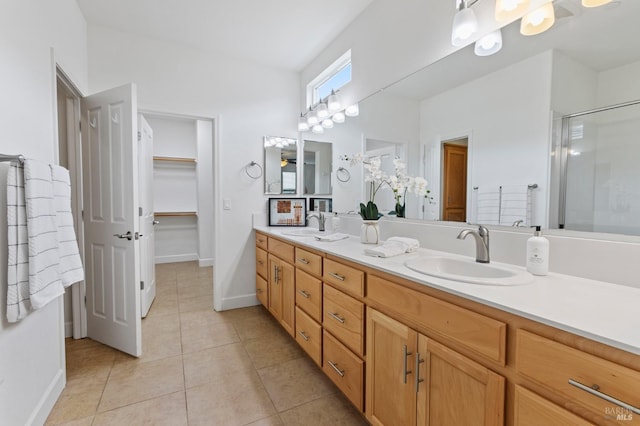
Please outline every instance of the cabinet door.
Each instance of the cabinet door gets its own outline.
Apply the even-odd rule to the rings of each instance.
[[[282,309],[282,264],[284,263],[277,258],[269,254],[269,282],[268,291],[269,295],[268,299],[269,307],[268,305],[269,310],[277,319],[281,319]]]
[[[419,366],[419,378],[417,402],[418,406],[418,425],[447,425],[484,426],[504,424],[504,415],[505,381],[503,377],[454,351],[422,335],[419,335],[418,353],[420,360],[424,359],[424,363],[414,364],[414,367]]]
[[[413,369],[417,343],[417,333],[405,325],[386,316],[368,307],[367,312],[367,327],[366,350],[367,354],[366,373],[366,416],[373,425],[414,425],[416,421],[416,399]]]
[[[281,269],[279,274],[281,290],[281,324],[291,336],[295,336],[295,327],[294,323],[295,319],[295,271],[293,266],[285,262],[281,262]]]

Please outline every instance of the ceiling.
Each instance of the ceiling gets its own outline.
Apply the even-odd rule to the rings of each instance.
[[[89,25],[99,25],[130,33],[181,44],[214,53],[222,53],[235,58],[274,67],[296,71],[300,71],[315,57],[374,0],[334,0],[312,1],[288,0],[88,0],[76,0]]]

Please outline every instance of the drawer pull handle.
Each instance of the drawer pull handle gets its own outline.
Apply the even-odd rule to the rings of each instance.
[[[258,260],[257,263],[261,265],[265,264],[264,263],[262,260]]]
[[[425,360],[424,359],[420,359],[420,355],[417,351],[416,354],[415,361],[416,359],[415,366],[416,373],[415,376],[415,392],[418,393],[419,391],[419,384],[425,380],[420,378],[420,374],[419,367],[420,369],[420,364],[425,362]]]
[[[331,361],[327,361],[330,366],[334,369],[336,373],[342,377],[346,376],[345,375],[345,371],[344,370],[340,370],[337,366],[337,364],[336,364]]]
[[[303,258],[296,258],[297,261],[306,265],[310,263],[309,261]]]
[[[340,275],[336,273],[330,272],[328,272],[329,275],[341,281],[345,281],[345,276]]]
[[[275,283],[277,286],[279,279],[279,269],[276,264],[275,266],[274,264],[274,277]]]
[[[310,339],[310,337],[305,334],[304,331],[298,331],[298,333],[305,341],[309,341]]]
[[[408,356],[412,355],[412,353],[407,351],[407,346],[403,345],[404,364],[403,369],[403,383],[407,385],[407,376],[413,372],[409,370],[407,370],[408,362]]]
[[[640,414],[640,409],[617,399],[608,395],[597,390],[600,387],[596,384],[594,384],[593,387],[589,387],[583,384],[572,379],[569,379],[568,383],[572,385],[593,395],[626,409],[632,411],[633,413]]]
[[[308,299],[310,298],[310,294],[306,292],[303,290],[298,290],[298,293],[302,295],[303,297]]]
[[[329,312],[327,312],[329,316],[330,316],[339,322],[343,324],[345,323],[345,318],[340,317],[337,313]]]
[[[258,294],[262,293],[263,291],[263,290],[259,288],[256,290]]]

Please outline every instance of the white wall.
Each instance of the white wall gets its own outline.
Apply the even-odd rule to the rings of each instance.
[[[640,85],[637,84],[638,75],[640,75],[640,61],[636,62],[598,73],[598,87],[597,100],[599,106],[606,106],[640,99]]]
[[[263,164],[262,136],[277,135],[296,138],[296,119],[298,115],[299,79],[296,73],[266,67],[199,50],[124,33],[97,26],[90,26],[88,34],[90,87],[92,92],[130,82],[137,83],[139,107],[147,110],[162,111],[194,116],[219,118],[217,133],[219,137],[214,148],[214,181],[208,191],[213,191],[216,186],[213,219],[217,232],[211,235],[214,245],[214,281],[221,292],[216,294],[218,307],[225,309],[257,303],[255,293],[254,237],[251,228],[251,213],[266,211],[266,199],[263,194],[262,181],[249,178],[244,171],[244,166],[253,160]],[[224,197],[230,200],[232,210],[221,210]],[[199,191],[208,190],[202,186]]]
[[[51,47],[56,61],[81,91],[87,89],[86,23],[74,0],[61,0],[54,2],[15,0],[4,0],[0,17],[0,94],[0,153],[18,153],[47,162],[55,161],[57,153],[54,111],[56,90]],[[6,267],[7,261],[5,224],[0,224],[1,233],[0,250],[0,347],[0,425],[43,424],[65,383],[64,335],[62,297],[16,324],[6,322]],[[1,213],[2,222],[6,222],[6,215]],[[4,201],[0,201],[2,209],[6,209]]]
[[[421,105],[421,141],[428,146],[429,156],[435,157],[427,174],[436,204],[432,206],[437,214],[439,210],[441,141],[469,135],[469,161],[468,187],[497,187],[501,185],[524,184],[538,184],[532,221],[543,225],[547,224],[547,209],[551,78],[552,52],[548,51],[502,69],[423,101]],[[467,206],[471,207],[471,191],[468,191]],[[467,218],[471,214],[468,208]]]

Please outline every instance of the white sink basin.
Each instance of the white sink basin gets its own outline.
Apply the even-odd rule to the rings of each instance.
[[[473,259],[463,259],[433,256],[431,257],[425,256],[405,262],[405,266],[417,272],[436,277],[476,284],[489,285],[511,286],[528,284],[533,281],[533,276],[527,272],[516,268],[512,268],[502,265],[476,263]]]
[[[286,230],[281,232],[283,235],[292,236],[313,236],[318,235],[321,233],[315,228],[297,228],[299,229]]]

